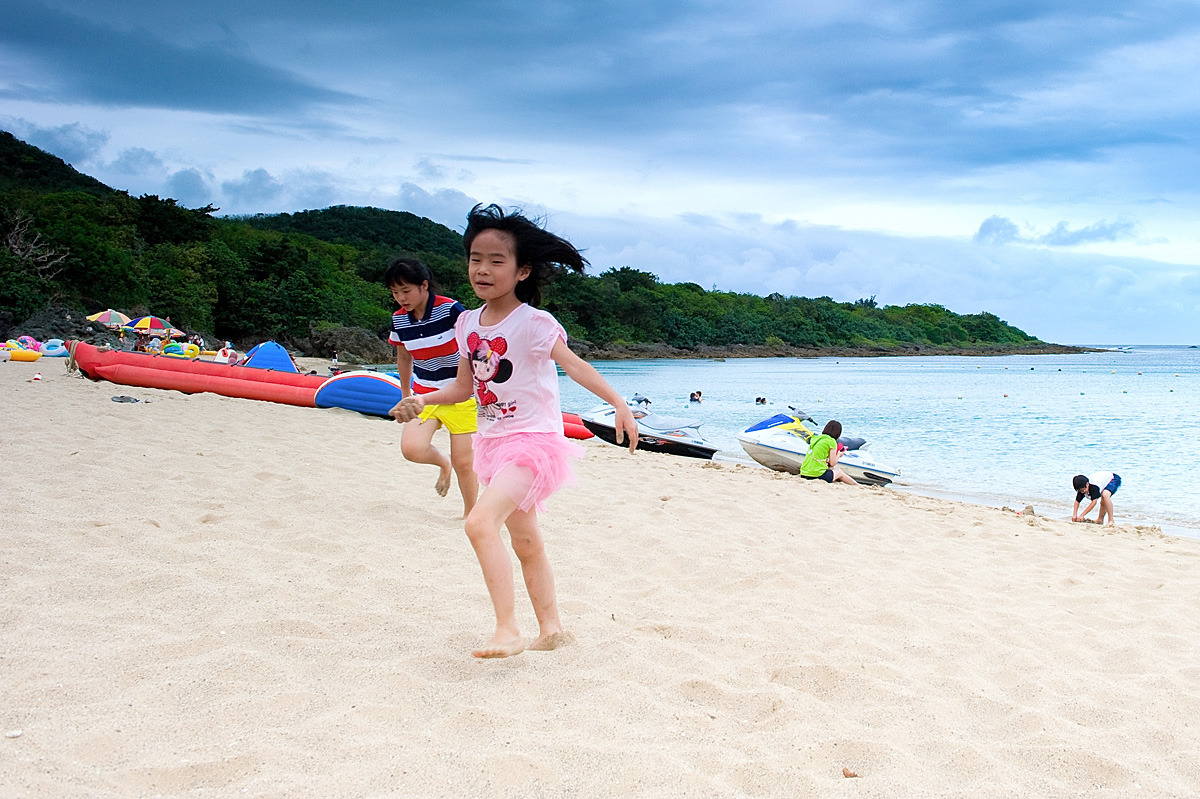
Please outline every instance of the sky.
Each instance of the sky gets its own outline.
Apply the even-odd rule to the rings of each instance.
[[[626,266],[717,290],[875,301],[882,305],[934,303],[959,313],[990,312],[1043,340],[1076,344],[1200,344],[1200,5],[1196,0],[1091,0],[967,3],[933,0],[592,2],[557,0],[317,2],[313,0],[7,0],[0,21],[0,127],[120,190],[175,198],[191,208],[211,203],[223,214],[287,212],[346,204],[410,211],[461,231],[467,211],[478,202],[523,208],[584,250],[594,273]]]

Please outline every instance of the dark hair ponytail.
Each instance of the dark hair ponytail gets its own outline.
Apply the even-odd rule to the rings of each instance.
[[[546,230],[525,216],[518,210],[508,213],[496,204],[485,206],[481,204],[475,206],[467,216],[467,225],[463,235],[465,252],[469,257],[473,240],[481,232],[491,229],[507,233],[512,237],[517,265],[531,268],[529,276],[517,284],[516,295],[518,299],[536,307],[540,305],[542,289],[567,269],[582,274],[588,262],[570,242]]]
[[[400,257],[393,260],[386,269],[383,278],[384,285],[389,287],[407,284],[419,286],[424,282],[428,283],[428,291],[432,294],[436,294],[440,289],[430,271],[419,259]]]

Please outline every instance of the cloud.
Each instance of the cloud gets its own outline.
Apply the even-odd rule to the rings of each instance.
[[[151,107],[234,113],[277,115],[303,112],[321,104],[347,105],[361,100],[346,93],[322,88],[285,69],[263,63],[212,44],[183,47],[139,28],[130,32],[114,29],[30,0],[7,0],[4,14],[0,16],[0,46],[39,65],[42,84],[23,91],[25,99],[91,103],[120,107]]]
[[[984,244],[1005,244],[1020,240],[1020,231],[1016,224],[1009,219],[997,216],[991,216],[982,223],[973,240],[977,243]]]
[[[138,176],[145,176],[152,172],[160,171],[165,167],[164,163],[157,154],[141,147],[133,147],[125,150],[112,162],[106,166],[109,171],[125,175]]]
[[[78,122],[49,127],[42,126],[24,119],[13,119],[5,125],[19,138],[74,165],[86,163],[96,157],[110,138],[107,132],[92,129]]]
[[[166,181],[167,196],[177,200],[181,205],[194,208],[202,207],[210,203],[212,199],[212,191],[207,178],[194,168],[190,168],[174,172]]]
[[[1017,243],[1061,247],[1067,247],[1131,239],[1136,236],[1137,227],[1134,223],[1125,221],[1112,223],[1102,220],[1085,227],[1072,229],[1066,221],[1060,221],[1048,232],[1042,235],[1023,235],[1019,227],[1010,219],[992,215],[983,221],[972,240],[977,244],[998,245]]]
[[[413,183],[404,182],[397,199],[399,208],[440,223],[455,230],[462,230],[465,224],[466,215],[478,201],[459,191],[451,189],[438,189],[431,192]]]
[[[418,176],[426,180],[430,180],[439,181],[444,179],[446,175],[445,170],[440,166],[436,164],[427,156],[418,160],[414,167],[414,169]]]
[[[1136,226],[1128,222],[1109,223],[1104,220],[1085,227],[1073,230],[1064,222],[1060,222],[1048,233],[1040,238],[1041,243],[1054,246],[1072,246],[1100,242],[1110,242],[1133,238],[1136,233]]]
[[[245,171],[240,179],[222,182],[221,188],[224,195],[232,200],[234,204],[240,207],[247,205],[261,205],[280,196],[284,187],[268,172],[263,168]]]

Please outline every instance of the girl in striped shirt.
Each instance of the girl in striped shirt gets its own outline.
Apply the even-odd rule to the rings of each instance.
[[[452,384],[457,374],[459,357],[454,324],[465,308],[459,301],[436,294],[437,288],[429,269],[417,259],[398,258],[389,265],[383,279],[399,308],[393,316],[389,342],[395,347],[398,376],[403,385],[402,399],[415,394],[427,394]],[[459,403],[426,406],[419,417],[405,424],[401,440],[401,452],[408,461],[437,465],[440,471],[434,490],[441,496],[447,496],[452,472],[456,474],[464,506],[464,519],[474,506],[479,491],[473,467],[472,437],[477,428],[476,401],[471,397]],[[444,425],[450,436],[449,458],[432,444],[434,433]]]

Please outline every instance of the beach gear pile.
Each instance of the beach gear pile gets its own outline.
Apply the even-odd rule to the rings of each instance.
[[[9,339],[4,343],[3,350],[6,356],[0,360],[23,361],[35,361],[43,357],[66,357],[68,353],[63,340],[55,338],[42,342],[24,334],[16,339]]]

